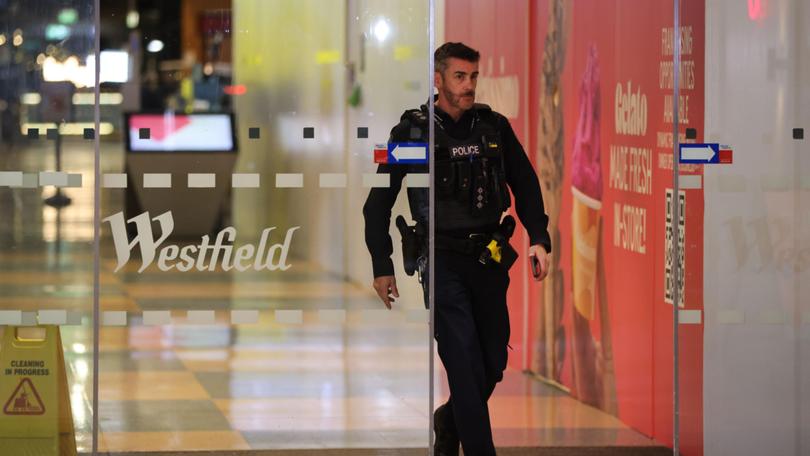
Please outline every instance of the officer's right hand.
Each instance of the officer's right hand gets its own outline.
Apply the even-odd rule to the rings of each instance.
[[[388,309],[392,309],[391,303],[395,302],[394,297],[399,298],[399,296],[396,284],[395,276],[391,275],[387,276],[381,276],[374,279],[373,286],[376,292]],[[389,295],[393,295],[393,297]]]

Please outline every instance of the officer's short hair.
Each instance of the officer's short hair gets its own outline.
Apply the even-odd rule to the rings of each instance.
[[[434,65],[435,71],[443,74],[447,67],[449,58],[456,58],[470,62],[477,63],[480,59],[480,53],[476,50],[460,42],[446,42],[434,51]]]

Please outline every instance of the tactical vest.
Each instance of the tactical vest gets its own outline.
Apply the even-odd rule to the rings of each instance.
[[[470,133],[467,138],[461,140],[453,138],[445,132],[440,123],[436,121],[435,136],[435,180],[437,232],[467,231],[474,232],[478,229],[497,226],[503,213],[511,206],[511,200],[506,180],[501,137],[495,127],[493,113],[487,105],[474,104],[475,115]],[[427,189],[409,189],[409,200],[414,218],[418,219],[427,214]],[[424,110],[406,111],[414,124],[426,123],[426,114]],[[423,140],[427,142],[427,128],[423,128]],[[414,193],[410,190],[424,190]]]

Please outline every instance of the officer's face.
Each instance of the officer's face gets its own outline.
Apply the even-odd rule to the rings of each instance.
[[[466,110],[471,109],[475,101],[475,92],[479,73],[478,68],[478,63],[455,58],[448,58],[448,68],[442,73],[436,73],[435,84],[439,92],[439,97],[444,98],[451,107],[462,110]]]

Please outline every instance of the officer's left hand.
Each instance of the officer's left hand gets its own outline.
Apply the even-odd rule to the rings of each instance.
[[[549,255],[546,250],[544,246],[539,244],[530,246],[529,251],[529,256],[536,256],[540,270],[539,276],[534,277],[534,281],[541,281],[548,275],[549,267]]]

